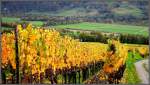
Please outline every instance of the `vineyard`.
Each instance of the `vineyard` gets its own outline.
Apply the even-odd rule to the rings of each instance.
[[[125,68],[126,61],[128,57],[128,51],[137,52],[138,52],[144,57],[149,54],[148,53],[148,47],[146,46],[141,46],[141,47],[133,45],[132,46],[128,45],[125,45],[121,43],[117,40],[112,39],[108,39],[108,44],[98,43],[81,42],[77,39],[74,39],[68,36],[61,36],[60,33],[53,29],[47,29],[41,28],[39,29],[33,28],[31,24],[30,24],[25,27],[21,25],[17,25],[17,27],[15,31],[7,32],[3,32],[2,35],[2,83],[49,83],[54,84],[79,83],[83,83],[92,76],[99,72],[100,70],[104,73],[99,76],[99,80],[104,80],[109,82],[110,83],[120,83],[121,79],[122,76],[119,76],[119,78],[115,78],[115,77],[110,75],[117,75],[117,73],[120,73],[120,75],[123,75],[124,70],[125,69],[121,70],[119,69]]]

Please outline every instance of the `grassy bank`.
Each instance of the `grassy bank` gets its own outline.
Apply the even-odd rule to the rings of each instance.
[[[138,61],[143,59],[139,54],[139,53],[132,54],[134,53],[130,52],[128,53],[128,57],[126,61],[126,68],[122,79],[122,83],[133,84],[137,84],[141,82],[141,80],[140,80],[136,71],[136,69],[134,65],[134,63]]]

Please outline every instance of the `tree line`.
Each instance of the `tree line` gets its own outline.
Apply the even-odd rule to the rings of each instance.
[[[149,44],[149,40],[148,36],[146,36],[135,34],[130,34],[114,33],[105,33],[97,31],[86,32],[82,32],[78,31],[76,32],[63,29],[61,30],[59,30],[62,35],[69,35],[76,39],[78,39],[82,42],[98,42],[107,43],[107,40],[110,39],[119,39],[121,43],[136,44],[144,44],[148,45]]]

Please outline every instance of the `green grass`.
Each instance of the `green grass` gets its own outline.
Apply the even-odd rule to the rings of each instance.
[[[62,10],[60,11],[55,15],[60,16],[92,16],[93,14],[93,16],[97,14],[99,12],[97,10],[91,9],[88,10],[84,8],[72,8],[74,9]]]
[[[15,29],[16,28],[5,27],[1,27],[1,30],[4,31],[4,30],[7,31]]]
[[[52,16],[56,15],[52,12],[39,12],[35,11],[31,11],[24,14],[38,15],[42,15],[51,16],[54,15]]]
[[[62,10],[56,15],[59,16],[74,16],[81,15],[85,15],[84,10],[79,8],[74,9],[66,10]]]
[[[45,23],[42,21],[25,21],[31,23],[33,25],[37,26],[41,26]]]
[[[136,34],[148,36],[148,27],[142,26],[136,26],[126,25],[112,24],[98,23],[94,23],[85,22],[81,23],[75,24],[62,25],[52,26],[55,28],[64,28],[62,29],[67,28],[74,29],[89,30],[95,30],[104,32],[108,32],[121,33],[132,34]]]
[[[2,17],[2,22],[13,23],[11,22],[16,22],[20,21],[20,18],[10,17]]]
[[[135,6],[131,6],[127,4],[123,4],[125,5],[122,5],[122,7],[112,9],[113,13],[117,16],[122,16],[131,15],[137,17],[141,18],[139,17],[143,16],[142,11],[136,7]]]
[[[126,74],[122,77],[126,79],[124,80],[126,80],[128,84],[137,84],[141,82],[141,80],[140,80],[136,71],[136,69],[134,65],[134,63],[138,61],[144,59],[138,54],[140,53],[135,53],[134,56],[132,52],[129,52],[128,55],[128,57],[126,61],[126,69],[124,74]]]
[[[2,22],[10,23],[17,22],[28,22],[36,26],[41,26],[45,23],[42,21],[26,21],[19,19],[21,18],[9,17],[2,17]],[[3,27],[3,29],[6,28],[8,27]]]
[[[90,16],[90,15],[96,15],[97,14],[97,10],[94,10],[94,9],[89,9],[90,11],[88,11],[87,9],[80,7],[79,8],[69,8],[69,9],[62,9],[62,10],[59,10],[55,12],[37,12],[37,11],[32,11],[25,14],[41,15],[42,14],[42,15],[47,15],[47,16]],[[88,12],[87,11],[88,11]]]

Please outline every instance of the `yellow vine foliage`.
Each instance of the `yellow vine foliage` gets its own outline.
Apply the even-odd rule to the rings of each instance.
[[[2,34],[2,58],[1,56],[2,60],[2,68],[5,68],[8,64],[12,64],[11,65],[14,70],[16,68],[15,57],[15,44],[14,37],[15,39],[14,34],[14,32],[6,34]]]
[[[111,46],[112,45],[114,45],[116,50],[115,51],[114,55],[112,51],[111,51],[106,52],[105,56],[106,58],[105,62],[106,61],[103,67],[104,72],[109,74],[110,73],[117,71],[118,71],[119,67],[123,65],[124,65],[125,62],[128,56],[128,52],[127,48],[123,45],[117,40],[108,40],[108,44]]]
[[[64,67],[71,68],[71,66],[75,66],[80,67],[87,65],[90,63],[101,61],[105,61],[105,63],[103,67],[105,73],[111,73],[118,70],[118,68],[124,64],[127,57],[128,50],[129,48],[118,41],[116,40],[108,40],[108,46],[107,44],[97,43],[93,43],[79,42],[79,41],[68,36],[60,36],[59,32],[53,29],[42,29],[44,28],[38,29],[34,29],[30,23],[26,28],[23,29],[21,25],[17,25],[18,31],[18,40],[19,54],[20,70],[28,73],[32,73],[32,74],[44,72],[51,64],[54,71],[55,73],[56,69],[63,69]],[[2,36],[2,67],[4,68],[10,63],[12,66],[14,70],[16,66],[15,61],[15,36],[14,32],[10,33],[3,33]],[[116,50],[114,55],[112,51],[108,51],[107,49],[109,48],[109,44],[113,44],[115,46]],[[148,51],[144,49],[140,49],[139,52],[143,54]]]
[[[104,54],[107,50],[107,46],[104,44],[96,43],[98,44],[90,43],[83,43],[71,38],[72,37],[66,36],[60,36],[59,32],[55,31],[57,30],[49,29],[34,29],[30,23],[26,28],[22,28],[21,24],[17,26],[18,32],[18,40],[19,54],[20,70],[25,70],[25,72],[34,74],[44,72],[51,64],[54,71],[55,73],[56,69],[63,69],[64,67],[71,68],[71,66],[76,66],[80,67],[88,64],[94,62],[100,61],[105,59],[103,56]],[[15,45],[15,39],[10,37],[9,36],[6,32],[5,34],[4,32],[2,41],[3,43],[3,56],[3,66],[7,66],[9,60],[13,60],[11,63],[15,70],[15,49],[13,48],[11,49],[10,50],[11,46]],[[14,33],[10,35],[13,37],[14,37]],[[7,44],[10,43],[12,44]]]
[[[138,45],[132,44],[134,45],[123,45],[126,46],[127,50],[129,50],[135,53],[136,52],[140,53],[143,57],[144,56],[147,55],[147,57],[149,53],[149,49],[148,45]]]

